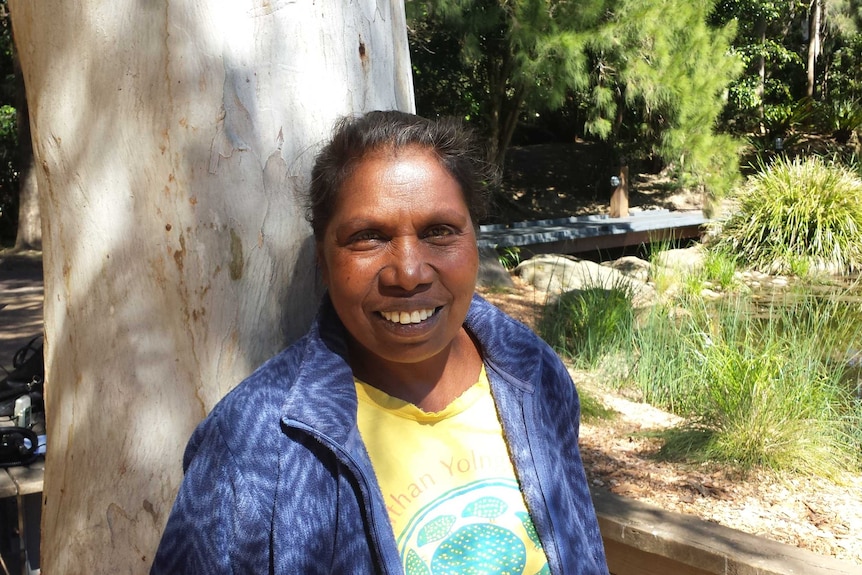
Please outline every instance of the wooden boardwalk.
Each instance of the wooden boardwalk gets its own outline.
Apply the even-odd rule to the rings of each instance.
[[[701,211],[646,210],[632,213],[626,217],[613,218],[607,215],[593,215],[480,226],[478,241],[480,248],[499,248],[516,247],[526,256],[547,253],[571,254],[589,252],[599,252],[609,249],[629,247],[660,241],[699,238],[703,233],[704,227],[709,221]]]

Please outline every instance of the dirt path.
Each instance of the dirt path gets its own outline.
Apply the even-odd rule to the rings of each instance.
[[[35,253],[16,255],[0,252],[0,366],[7,370],[12,370],[12,361],[14,354],[32,338],[43,332],[43,302],[44,296],[41,254]]]

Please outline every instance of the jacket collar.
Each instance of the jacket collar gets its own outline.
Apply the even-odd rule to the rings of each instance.
[[[283,421],[287,424],[305,428],[320,434],[339,444],[345,444],[354,429],[358,404],[352,371],[347,361],[348,354],[346,332],[332,305],[329,296],[325,294],[317,315],[309,331],[303,338],[302,355],[297,376],[287,395],[283,409]]]
[[[505,378],[507,382],[516,386],[527,392],[531,392],[541,366],[541,351],[536,342],[540,341],[531,330],[521,323],[515,320],[476,294],[469,310],[464,324],[480,344],[483,361]],[[495,385],[492,378],[492,390]]]

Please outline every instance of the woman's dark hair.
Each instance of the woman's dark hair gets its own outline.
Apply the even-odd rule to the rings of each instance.
[[[430,120],[415,115],[397,111],[374,111],[357,118],[343,118],[335,127],[332,139],[316,157],[306,204],[306,218],[312,226],[315,238],[320,240],[330,219],[343,184],[363,158],[370,153],[383,150],[395,152],[410,146],[419,146],[436,154],[441,164],[460,185],[474,225],[487,215],[487,187],[496,176],[496,172],[485,159],[471,132],[457,119]]]

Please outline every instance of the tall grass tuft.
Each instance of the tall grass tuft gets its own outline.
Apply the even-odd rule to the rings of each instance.
[[[764,271],[783,273],[791,273],[803,270],[825,270],[837,273],[862,269],[862,180],[849,169],[816,156],[803,159],[778,159],[748,180],[739,193],[740,208],[724,225],[719,245],[738,255],[744,262]]]
[[[633,336],[637,359],[632,374],[632,380],[639,390],[645,402],[684,416],[695,414],[702,403],[698,398],[700,391],[700,380],[690,366],[697,365],[702,359],[701,344],[710,340],[708,335],[701,331],[705,322],[701,319],[693,317],[693,310],[675,305],[653,307],[641,321]],[[691,307],[699,300],[686,300]]]
[[[706,250],[703,266],[703,271],[704,275],[708,281],[713,282],[723,289],[737,288],[741,286],[742,282],[736,276],[739,267],[738,256],[735,254],[724,249],[713,247]]]
[[[633,299],[634,293],[630,283],[619,281],[606,286],[597,281],[592,285],[588,284],[582,289],[566,292],[546,304],[538,326],[539,333],[556,350],[569,357],[578,368],[594,368],[604,356],[614,353],[629,344],[634,317]]]
[[[634,376],[647,401],[688,417],[691,425],[671,433],[663,451],[666,455],[723,461],[745,468],[757,466],[823,476],[835,476],[860,464],[860,429],[862,425],[862,410],[845,378],[844,358],[849,345],[860,337],[859,321],[851,321],[851,307],[839,298],[822,299],[805,293],[785,302],[775,302],[755,314],[752,300],[734,297],[710,307],[702,303],[672,315],[657,308],[635,336],[640,355]]]

